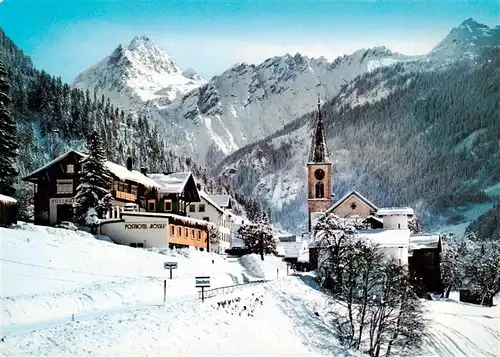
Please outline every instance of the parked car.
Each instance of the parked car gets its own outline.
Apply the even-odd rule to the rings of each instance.
[[[78,230],[78,227],[72,222],[67,221],[63,221],[55,227],[65,229],[76,231]]]

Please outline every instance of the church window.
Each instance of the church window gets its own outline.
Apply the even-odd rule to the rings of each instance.
[[[315,197],[318,198],[324,198],[324,184],[321,182],[317,182],[315,186]]]
[[[355,210],[357,207],[356,203],[354,201],[350,206],[352,210]]]

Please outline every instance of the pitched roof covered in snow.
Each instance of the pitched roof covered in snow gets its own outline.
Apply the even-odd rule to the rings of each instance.
[[[201,198],[207,202],[210,205],[215,208],[218,212],[223,213],[224,213],[224,209],[219,205],[211,198],[213,197],[207,194],[207,193],[203,191],[199,191],[200,198]]]
[[[372,209],[372,210],[377,211],[378,207],[358,192],[356,190],[352,190],[345,195],[341,198],[329,208],[326,212],[329,213],[336,209],[336,208],[353,195],[357,197],[358,198]]]
[[[149,174],[149,177],[156,182],[159,186],[158,192],[166,194],[175,193],[179,194],[183,192],[186,185],[189,179],[192,175],[192,172],[179,172],[175,173],[165,174],[153,173]]]
[[[153,188],[159,188],[159,184],[147,176],[143,175],[141,172],[134,170],[129,170],[125,167],[109,161],[106,161],[105,165],[112,175],[121,180],[128,180],[136,183],[141,184],[146,187]],[[87,154],[82,153],[74,150],[71,150],[56,158],[40,168],[32,172],[23,178],[24,181],[28,181],[39,174],[68,157],[68,156],[73,155],[80,159],[87,157]]]
[[[3,203],[7,203],[11,204],[13,203],[17,203],[17,200],[9,196],[4,195],[0,194],[0,202]]]
[[[422,249],[435,249],[439,248],[440,242],[440,235],[420,234],[411,235],[409,241],[409,251],[417,250]]]
[[[284,252],[284,256],[287,258],[298,258],[301,253],[305,250],[308,251],[307,246],[304,241],[301,241],[297,242],[280,242],[276,245]]]
[[[413,209],[409,207],[390,207],[386,208],[380,208],[376,213],[377,215],[381,216],[388,215],[386,216],[395,215],[413,215],[414,213]]]
[[[410,231],[401,229],[373,229],[371,230],[367,230],[359,231],[358,234],[360,238],[364,238],[369,240],[373,243],[381,246],[382,247],[403,247],[409,245],[410,237]]]
[[[229,195],[209,195],[210,199],[214,202],[221,207],[226,208],[230,208],[231,206],[231,196]]]

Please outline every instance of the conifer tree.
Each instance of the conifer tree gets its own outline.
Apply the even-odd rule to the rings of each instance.
[[[244,225],[238,231],[238,233],[248,249],[253,253],[260,254],[262,260],[264,260],[264,254],[277,254],[276,248],[277,242],[268,219],[264,213],[258,224]]]
[[[13,185],[15,176],[18,174],[13,166],[17,151],[18,146],[16,142],[16,128],[11,111],[11,103],[10,90],[11,88],[8,76],[2,57],[0,57],[0,194],[4,194],[9,196],[13,196],[15,192]]]
[[[97,131],[94,131],[88,136],[86,146],[89,155],[82,160],[82,164],[84,168],[84,173],[81,179],[81,183],[77,188],[74,207],[77,220],[83,224],[95,228],[96,223],[95,212],[98,218],[103,218],[105,214],[111,206],[112,197],[110,191],[110,186],[112,178],[105,165],[106,159],[101,139]]]

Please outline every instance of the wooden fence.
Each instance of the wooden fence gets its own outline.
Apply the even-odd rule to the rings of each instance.
[[[204,297],[205,299],[214,297],[220,295],[234,292],[236,291],[240,291],[246,287],[253,286],[257,284],[260,284],[265,283],[270,281],[268,280],[255,280],[257,281],[253,281],[246,283],[233,285],[204,290]],[[202,297],[202,293],[201,289],[198,293],[198,298],[201,299]]]

